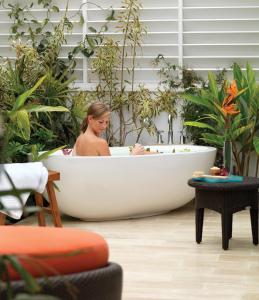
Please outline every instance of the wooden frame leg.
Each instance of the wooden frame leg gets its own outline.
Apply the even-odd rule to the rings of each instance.
[[[226,212],[222,212],[221,216],[222,228],[222,247],[224,250],[228,250],[229,245],[230,227],[230,223],[232,219],[231,218],[231,214]]]
[[[5,225],[6,215],[4,213],[0,212],[0,225]]]
[[[51,215],[52,213],[54,223],[56,227],[62,227],[62,224],[58,207],[55,193],[54,188],[53,182],[48,182],[47,185],[47,190],[49,198],[50,205],[51,211]]]
[[[252,233],[253,243],[254,245],[258,245],[258,209],[255,209],[251,208],[250,211],[250,215],[251,223]]]
[[[233,219],[233,214],[230,214],[229,219],[229,225],[228,223],[229,226],[228,239],[231,239],[232,237],[232,233]]]
[[[204,216],[204,208],[198,208],[200,209],[196,209],[196,242],[199,243],[202,241],[203,222]]]
[[[42,194],[36,192],[35,195],[35,199],[36,205],[40,208],[42,209],[38,212],[37,211],[38,222],[39,226],[46,226],[45,220],[45,216],[43,208],[43,199]]]

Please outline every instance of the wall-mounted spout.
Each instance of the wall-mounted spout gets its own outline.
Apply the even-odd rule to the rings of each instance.
[[[173,131],[168,131],[168,139],[167,143],[169,144],[173,144]]]
[[[173,131],[173,117],[170,113],[168,116],[168,124],[169,130],[167,131]]]
[[[168,116],[168,138],[167,143],[169,144],[173,144],[173,117],[170,113]]]
[[[184,132],[182,129],[180,132],[180,144],[185,144],[186,142],[186,135],[185,137]]]
[[[161,130],[157,130],[157,142],[155,143],[159,144],[163,144],[164,143],[162,133],[165,132]]]

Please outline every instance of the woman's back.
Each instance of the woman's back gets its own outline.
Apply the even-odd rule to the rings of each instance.
[[[99,156],[110,155],[109,150],[109,148],[106,141],[103,139],[94,135],[93,135],[86,133],[81,133],[79,137],[78,137],[74,146],[73,155],[86,156]]]

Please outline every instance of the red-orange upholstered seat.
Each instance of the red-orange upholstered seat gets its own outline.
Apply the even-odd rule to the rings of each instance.
[[[49,276],[61,274],[69,274],[82,272],[87,270],[91,270],[103,267],[108,264],[108,247],[106,241],[99,235],[95,233],[65,228],[40,227],[22,226],[0,226],[0,255],[6,254],[19,256],[23,266],[35,277],[40,277],[44,274]],[[20,278],[10,267],[11,279],[15,280]]]

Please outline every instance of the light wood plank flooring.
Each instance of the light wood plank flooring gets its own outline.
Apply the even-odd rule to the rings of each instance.
[[[221,247],[221,236],[220,215],[212,211],[205,211],[203,241],[200,245],[196,244],[195,237],[194,210],[192,203],[179,209],[163,215],[138,219],[117,221],[95,222],[85,222],[67,217],[62,217],[64,227],[70,227],[97,232],[106,238],[110,247],[110,260],[118,263],[123,267],[124,273],[123,300],[194,300],[198,299],[221,300],[259,300],[259,247],[252,244],[249,211],[243,211],[234,215],[233,224],[233,238],[230,242],[229,251],[224,251]],[[20,222],[24,224],[36,224],[36,217],[32,216]]]

